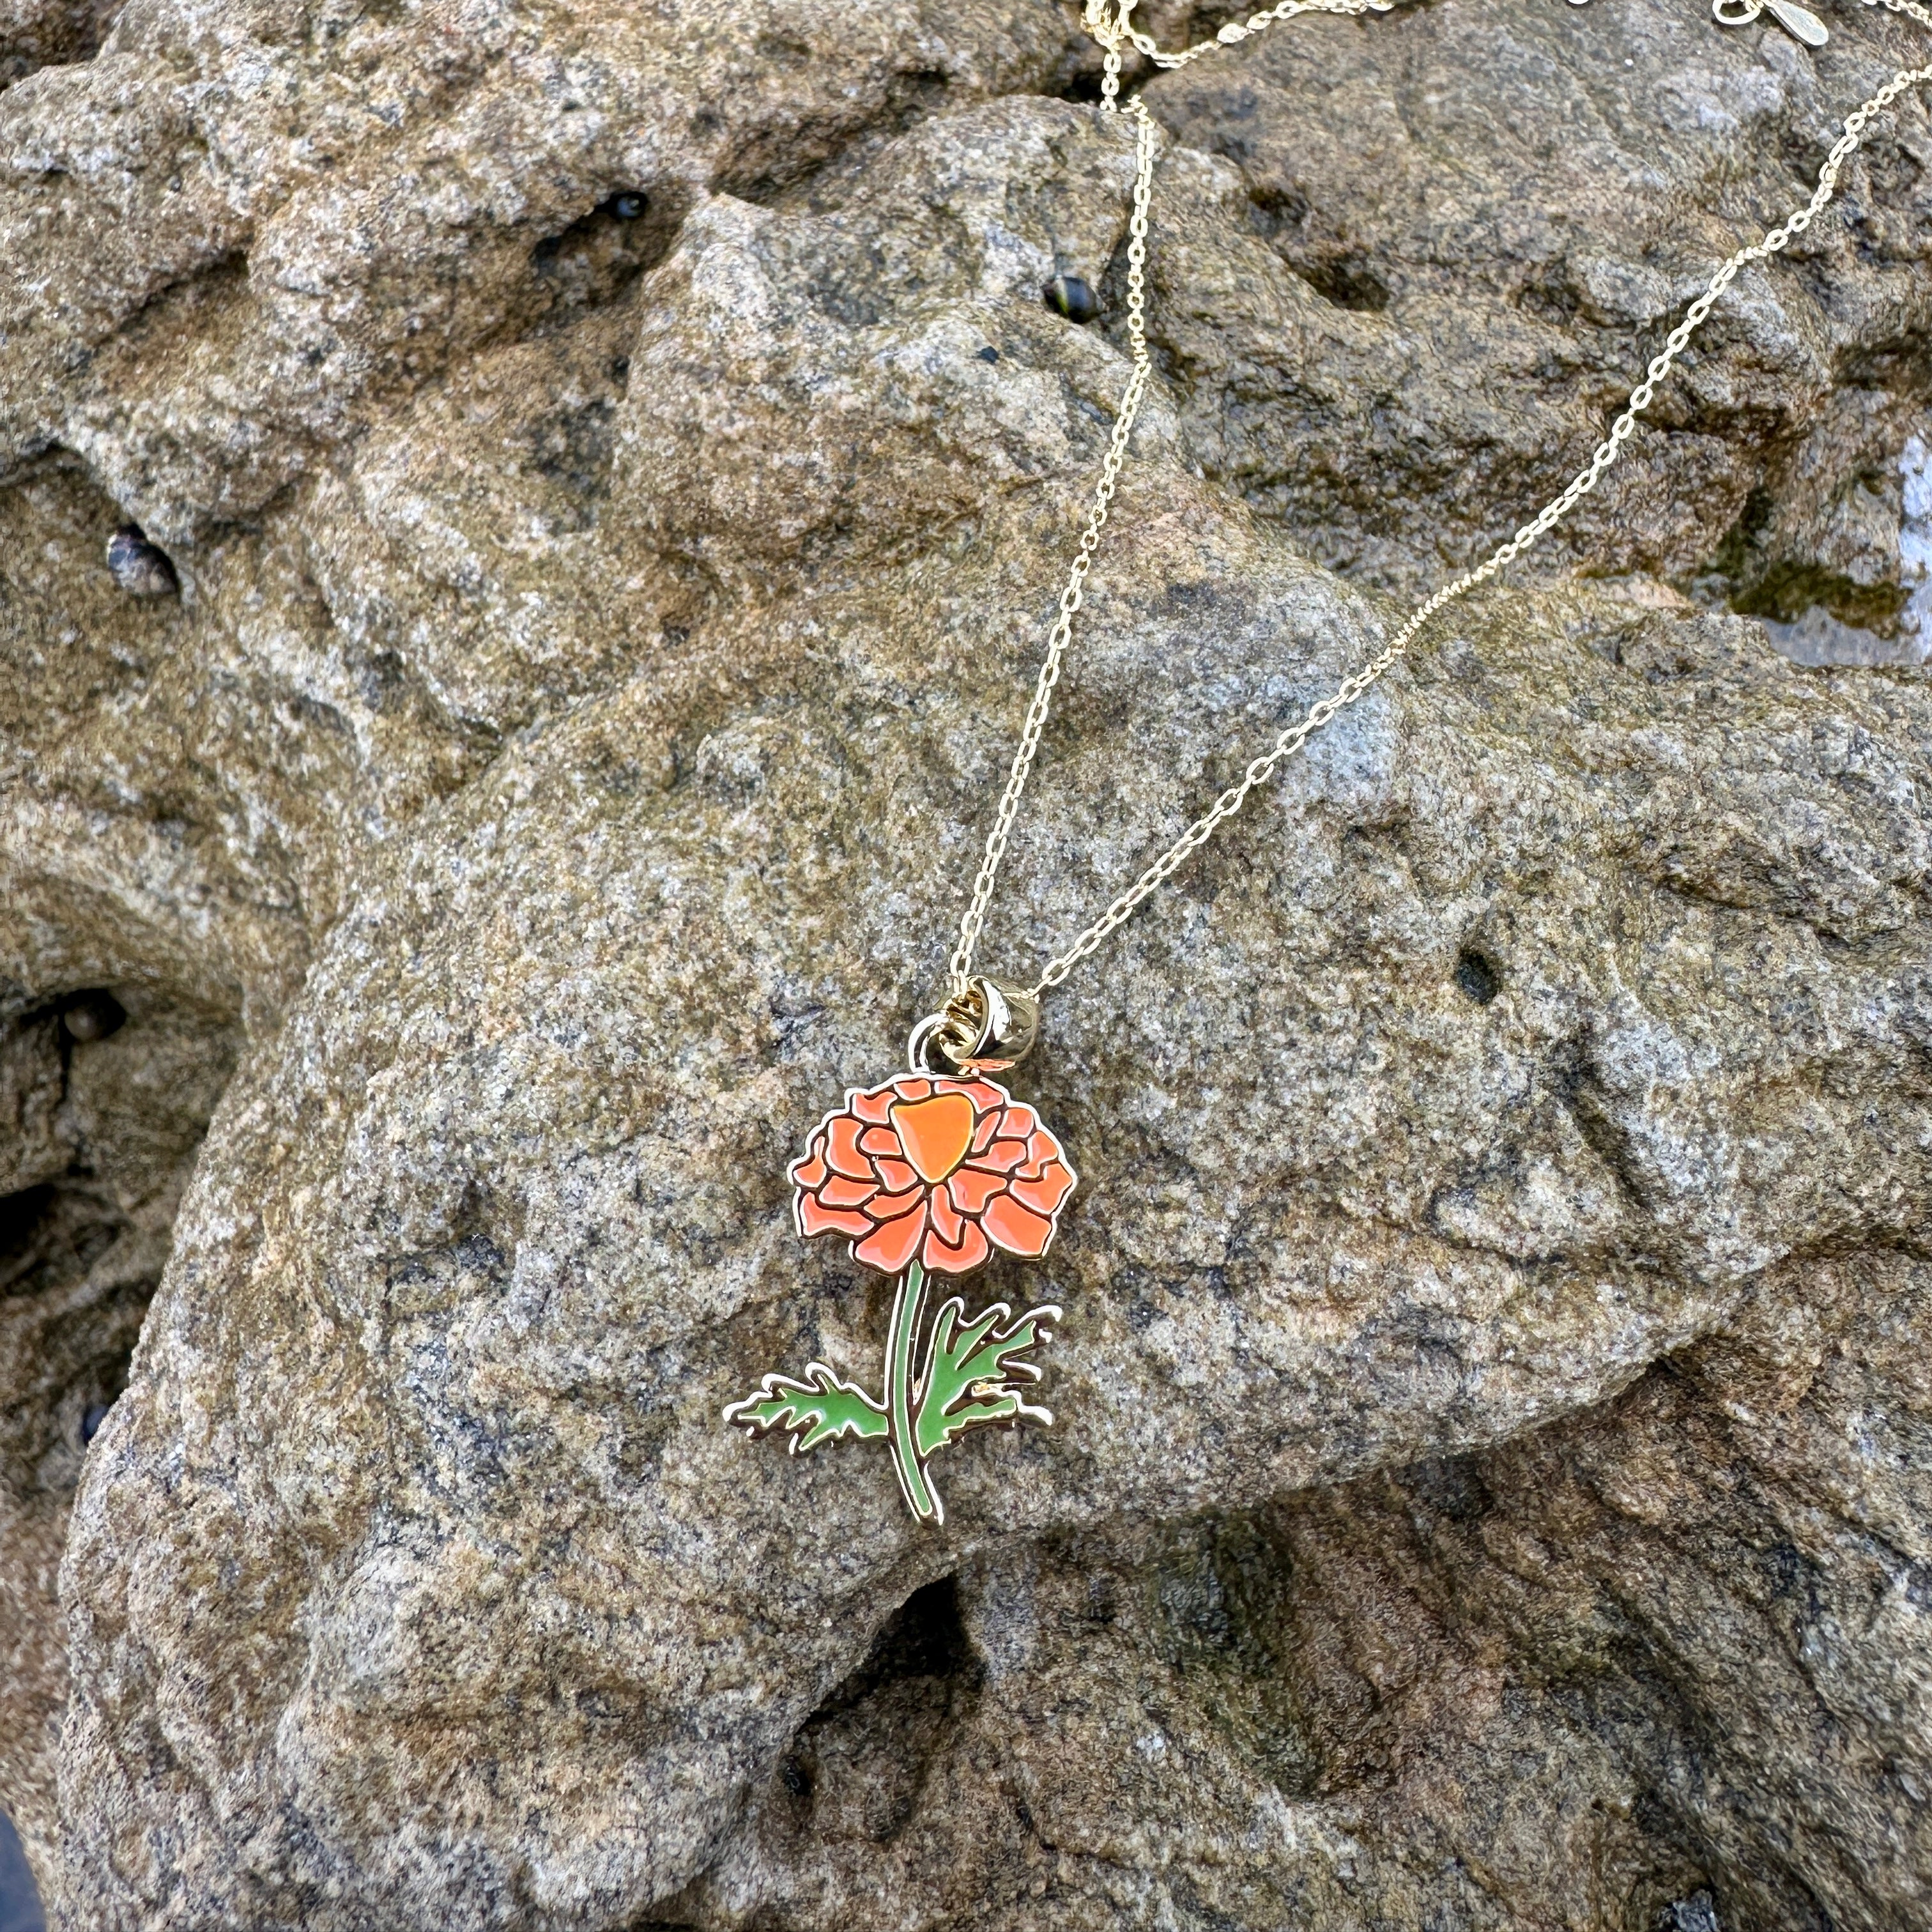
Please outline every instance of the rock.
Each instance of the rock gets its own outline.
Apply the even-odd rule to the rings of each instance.
[[[89,59],[98,52],[121,8],[122,0],[8,0],[0,8],[0,90],[45,65]]]
[[[863,1666],[805,1724],[722,1864],[662,1916],[665,1924],[738,1924],[760,1906],[792,1923],[932,1922],[1041,1928],[1173,1921],[1243,1924],[1766,1925],[1912,1924],[1924,1900],[1924,1808],[1908,1784],[1870,1785],[1872,1864],[1847,1858],[1836,1792],[1849,1763],[1923,1765],[1922,1689],[1913,1667],[1888,1680],[1860,1637],[1876,1618],[1899,1664],[1923,1651],[1924,1478],[1894,1458],[1925,1418],[1924,1377],[1910,1365],[1928,1282],[1922,1265],[1881,1261],[1852,1271],[1809,1270],[1804,1333],[1694,1352],[1596,1411],[1484,1454],[1438,1460],[1255,1510],[1066,1535],[977,1562],[910,1598]],[[1863,1415],[1885,1415],[1876,1455],[1850,1446]]]
[[[1613,22],[1602,6],[1497,10],[1479,0],[1448,0],[1401,19],[1298,22],[1152,84],[1147,98],[1175,139],[1226,164],[1171,175],[1168,231],[1153,254],[1156,324],[1190,456],[1328,560],[1415,595],[1486,553],[1566,482],[1715,264],[1804,201],[1844,116],[1898,67],[1922,61],[1921,29],[1848,16],[1814,54],[1773,25],[1714,32],[1707,9],[1643,0]],[[1923,106],[1911,106],[1846,169],[1842,214],[1798,238],[1785,262],[1751,266],[1708,323],[1620,470],[1580,510],[1555,548],[1592,572],[1644,572],[1732,607],[1788,622],[1813,609],[1893,637],[1906,597],[1900,548],[1899,451],[1925,418],[1915,368],[1932,322]]]
[[[908,114],[1048,80],[1067,43],[1058,10],[1028,6],[963,14],[931,0],[882,0],[836,11],[789,0],[748,26],[720,21],[709,0],[682,0],[646,17],[617,5],[579,10],[565,26],[509,0],[493,0],[455,25],[436,13],[264,14],[242,4],[180,13],[141,4],[123,12],[100,55],[85,66],[44,68],[9,90],[0,128],[0,246],[12,263],[0,320],[16,342],[0,383],[0,464],[59,445],[81,454],[113,498],[166,548],[257,514],[379,410],[489,343],[511,340],[619,290],[666,246],[683,213],[711,190],[763,200]],[[622,225],[597,212],[618,190],[647,195],[650,217]]]
[[[1050,1300],[1052,1430],[973,1435],[935,1464],[947,1518],[916,1528],[875,1444],[785,1456],[721,1424],[772,1369],[876,1376],[890,1285],[791,1231],[785,1165],[844,1089],[896,1066],[930,1007],[1124,380],[1120,282],[1131,143],[1078,95],[1094,73],[1057,11],[1007,4],[625,17],[129,13],[88,67],[44,70],[0,100],[0,222],[28,272],[9,285],[0,971],[8,1240],[33,1294],[0,1300],[10,1666],[0,1801],[73,1927],[1903,1926],[1924,1916],[1928,1738],[1918,1664],[1931,1528],[1916,1334],[1928,1282],[1932,682],[1905,668],[1802,669],[1769,647],[1749,605],[1787,563],[1882,620],[1924,115],[1904,108],[1856,204],[1860,247],[1830,218],[1746,292],[1672,400],[1654,478],[1632,466],[1614,526],[1448,616],[1048,1004],[1046,1045],[1015,1083],[1064,1141],[1082,1178],[1050,1258],[989,1269],[986,1299]],[[1361,662],[1432,565],[1533,510],[1598,433],[1693,265],[1810,166],[1891,22],[1849,26],[1814,69],[1774,31],[1643,7],[1297,22],[1150,86],[1160,358],[981,962],[1023,976],[1065,943],[1302,707]],[[122,596],[99,566],[136,514],[180,566],[182,596]],[[57,1016],[106,992],[128,1024],[90,1042]],[[1400,374],[1400,420],[1359,400],[1372,359]],[[1101,314],[1084,328],[1040,292],[1076,274]],[[1762,472],[1777,503],[1721,550]]]
[[[172,1222],[196,1144],[232,1064],[219,1017],[184,1012],[131,987],[117,1001],[98,989],[56,1012],[45,1009],[13,1018],[0,1049],[0,1106],[9,1131],[0,1210],[0,1608],[3,1608],[4,1724],[0,1724],[0,1803],[45,1870],[57,1838],[51,1750],[64,1702],[66,1667],[54,1584],[71,1502],[89,1444],[123,1385],[142,1316],[162,1271]],[[75,1015],[101,1017],[111,1004],[119,1020],[89,1042],[76,1034]]]

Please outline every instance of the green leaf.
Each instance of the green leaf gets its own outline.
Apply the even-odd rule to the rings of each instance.
[[[1007,1305],[997,1304],[962,1326],[964,1303],[957,1297],[943,1306],[934,1323],[914,1427],[915,1445],[922,1460],[968,1427],[1028,1420],[1051,1424],[1051,1412],[1024,1400],[1024,1384],[1040,1378],[1041,1369],[1022,1357],[1051,1338],[1048,1323],[1060,1320],[1061,1310],[1052,1304],[1036,1307],[1012,1321]]]
[[[755,1436],[782,1430],[790,1431],[790,1452],[794,1454],[849,1435],[856,1440],[886,1436],[890,1429],[884,1408],[857,1385],[844,1382],[826,1364],[814,1361],[806,1365],[807,1383],[773,1373],[766,1375],[757,1394],[729,1405],[724,1412],[725,1420]]]

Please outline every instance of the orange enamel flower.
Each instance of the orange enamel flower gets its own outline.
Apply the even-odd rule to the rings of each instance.
[[[1077,1179],[1057,1140],[1030,1108],[991,1082],[907,1075],[868,1090],[849,1090],[844,1107],[827,1115],[812,1134],[805,1156],[791,1166],[797,1225],[803,1236],[836,1232],[850,1237],[854,1259],[895,1275],[918,1259],[927,1272],[962,1275],[987,1260],[994,1246],[1028,1258],[1043,1255],[1054,1234],[1058,1212]]]

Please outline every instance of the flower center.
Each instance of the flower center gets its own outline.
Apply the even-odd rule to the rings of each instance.
[[[976,1118],[972,1102],[964,1094],[947,1091],[917,1102],[893,1104],[890,1113],[908,1161],[924,1181],[934,1185],[944,1180],[961,1163],[970,1144]]]

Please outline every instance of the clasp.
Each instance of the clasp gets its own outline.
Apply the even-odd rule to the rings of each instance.
[[[1023,1059],[1035,1043],[1038,1033],[1039,1001],[1033,994],[1010,982],[976,974],[940,1010],[920,1021],[908,1038],[908,1062],[913,1071],[950,1076],[1004,1072]]]
[[[1721,24],[1734,26],[1749,24],[1767,11],[1795,38],[1812,48],[1824,46],[1830,38],[1825,22],[1793,0],[1713,0],[1713,16]]]

